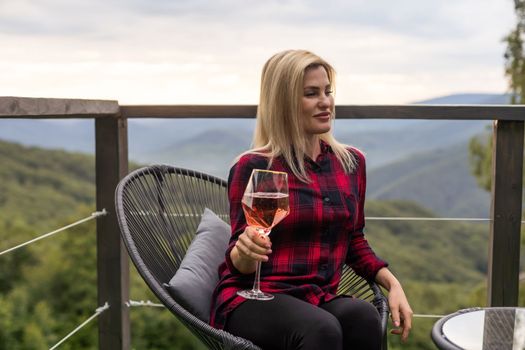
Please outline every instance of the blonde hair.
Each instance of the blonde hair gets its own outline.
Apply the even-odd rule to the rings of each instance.
[[[276,157],[282,156],[295,176],[306,183],[311,181],[307,174],[304,159],[307,142],[304,130],[301,101],[303,94],[304,75],[307,69],[320,66],[324,67],[332,87],[334,86],[335,72],[334,68],[320,57],[308,51],[302,50],[288,50],[275,54],[265,64],[262,71],[260,95],[255,129],[252,144],[252,149],[244,153],[260,154],[270,158],[269,167]],[[347,146],[336,141],[330,131],[319,135],[320,139],[329,144],[337,158],[347,173],[351,172],[355,169],[356,161],[353,155],[347,150]],[[336,111],[332,110],[333,117]]]

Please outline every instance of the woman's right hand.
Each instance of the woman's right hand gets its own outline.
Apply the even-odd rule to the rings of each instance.
[[[255,272],[257,261],[265,262],[269,260],[267,255],[272,252],[271,247],[271,242],[269,236],[265,236],[258,233],[255,227],[247,226],[243,233],[239,235],[238,239],[234,247],[231,251],[230,255],[233,264],[242,274],[247,274]]]

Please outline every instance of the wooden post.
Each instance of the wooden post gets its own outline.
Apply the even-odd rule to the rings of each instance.
[[[488,306],[517,306],[518,298],[519,266],[520,252],[520,237],[522,206],[522,194],[524,143],[524,121],[510,121],[498,120],[494,122],[493,143],[491,220],[489,244],[488,279]]]
[[[120,233],[115,212],[114,197],[115,189],[120,179],[128,173],[127,119],[114,117],[116,118],[95,118],[96,158],[96,188],[97,210],[107,209],[108,215],[99,218],[97,222],[97,261],[98,283],[98,304],[103,306],[105,302],[109,302],[110,308],[100,315],[98,320],[99,334],[99,350],[130,350],[130,331],[129,310],[125,304],[129,299],[129,262],[127,253],[120,237]]]

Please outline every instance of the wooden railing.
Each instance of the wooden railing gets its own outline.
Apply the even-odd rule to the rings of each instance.
[[[130,349],[129,311],[125,304],[129,299],[129,268],[127,254],[121,241],[118,226],[114,212],[114,191],[118,182],[128,171],[127,122],[128,118],[255,118],[256,105],[212,105],[120,106],[117,101],[0,97],[0,118],[30,119],[35,118],[91,118],[95,120],[96,158],[96,184],[97,210],[106,209],[110,214],[97,220],[98,295],[99,305],[107,302],[112,306],[99,317],[99,348],[103,350]],[[336,107],[337,119],[422,119],[445,120],[493,120],[493,132],[492,197],[489,248],[488,275],[488,306],[517,306],[518,296],[521,216],[522,212],[522,172],[523,166],[525,106],[435,105],[384,105],[378,106],[346,105]]]

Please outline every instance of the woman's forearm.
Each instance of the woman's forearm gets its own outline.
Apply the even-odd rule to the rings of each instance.
[[[384,267],[380,269],[376,275],[375,280],[376,282],[389,291],[395,286],[400,286],[400,283],[394,275],[385,267]]]

